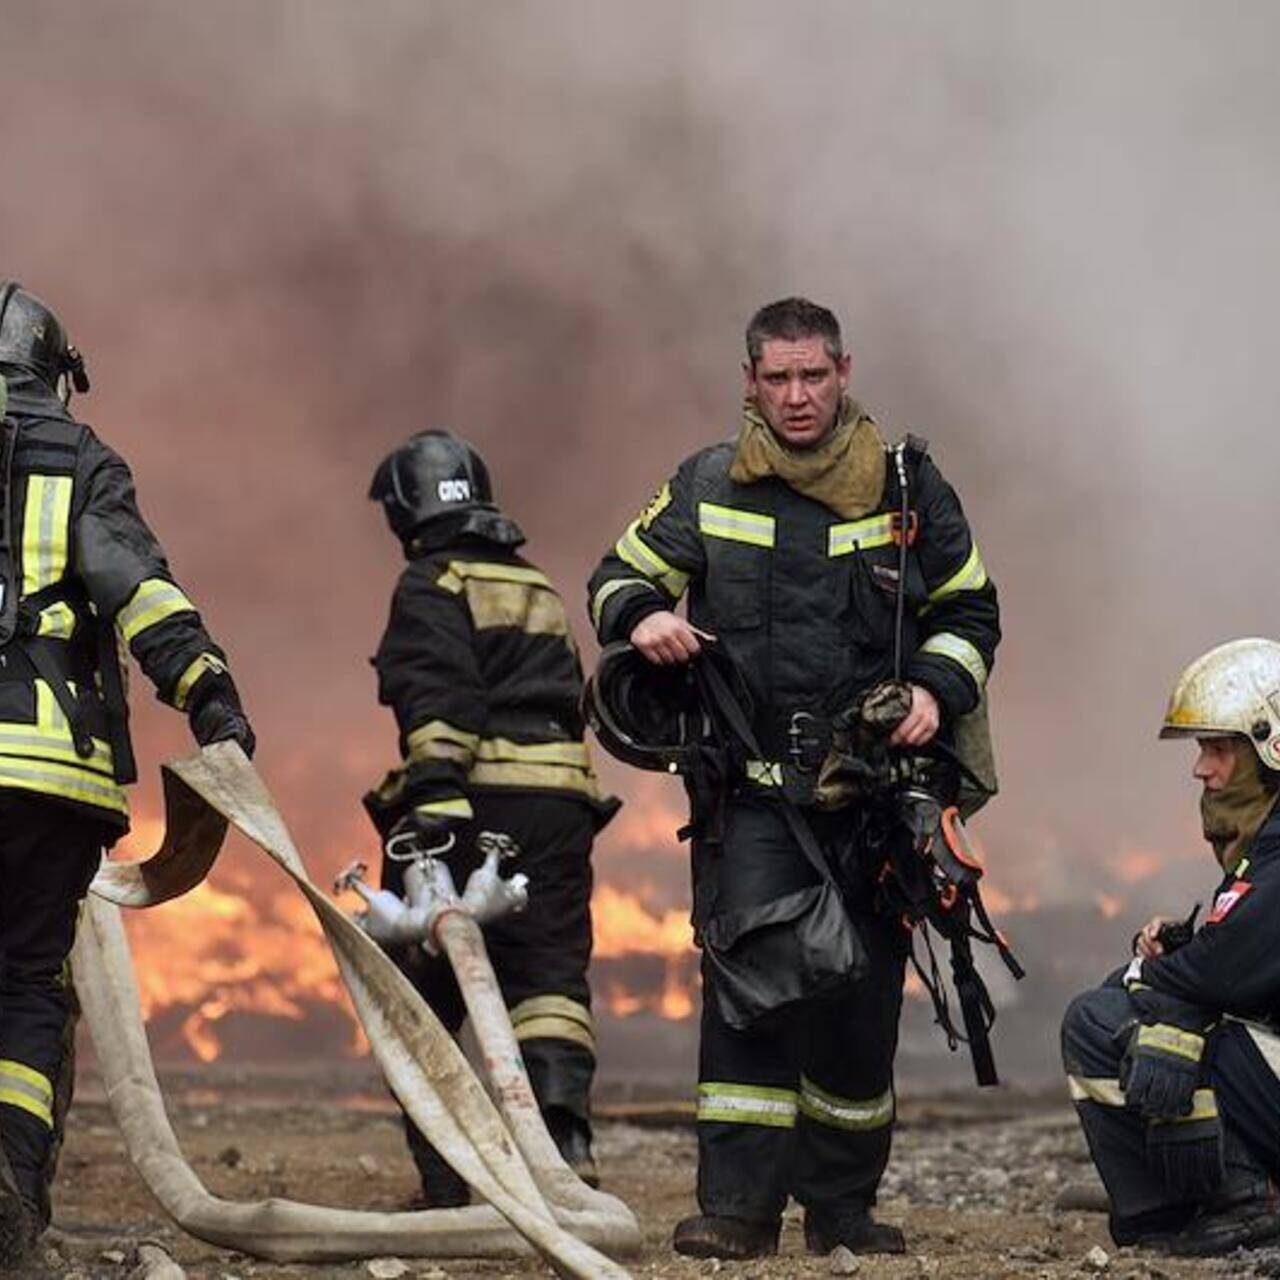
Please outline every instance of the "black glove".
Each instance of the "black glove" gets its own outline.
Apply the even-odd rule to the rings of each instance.
[[[1119,1079],[1127,1104],[1149,1119],[1174,1119],[1191,1114],[1205,1043],[1204,1036],[1168,1023],[1138,1023],[1133,1029],[1120,1064]]]
[[[196,685],[187,711],[192,734],[201,747],[220,741],[235,740],[248,756],[252,758],[256,745],[256,738],[244,712],[235,685],[227,673],[219,673],[203,677]]]
[[[1161,944],[1164,954],[1170,954],[1189,943],[1194,936],[1196,920],[1202,904],[1196,903],[1189,915],[1181,921],[1165,922],[1156,933],[1156,940]]]
[[[1148,1167],[1170,1192],[1181,1199],[1203,1199],[1217,1190],[1225,1177],[1224,1136],[1220,1119],[1214,1105],[1205,1107],[1202,1115],[1199,1106],[1190,1117],[1178,1120],[1149,1122],[1146,1137],[1146,1159]]]

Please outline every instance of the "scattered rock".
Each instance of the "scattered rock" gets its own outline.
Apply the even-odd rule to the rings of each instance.
[[[832,1275],[855,1275],[861,1270],[861,1262],[853,1252],[846,1247],[842,1245],[834,1249],[829,1256],[829,1270]]]
[[[229,1145],[221,1150],[216,1157],[217,1162],[229,1168],[236,1168],[242,1163],[243,1155],[239,1148],[234,1145]]]
[[[109,1248],[102,1251],[99,1255],[100,1261],[113,1265],[122,1265],[126,1259],[126,1255],[122,1250],[114,1248]]]
[[[1100,1273],[1107,1270],[1110,1265],[1110,1257],[1106,1251],[1099,1246],[1095,1246],[1084,1256],[1083,1265],[1086,1270]]]
[[[395,1280],[399,1277],[409,1274],[410,1268],[400,1259],[392,1257],[374,1259],[368,1262],[366,1268],[367,1272],[377,1280]]]
[[[381,1166],[375,1157],[367,1153],[360,1155],[357,1159],[357,1164],[362,1173],[369,1177],[376,1177],[380,1175],[381,1171]]]

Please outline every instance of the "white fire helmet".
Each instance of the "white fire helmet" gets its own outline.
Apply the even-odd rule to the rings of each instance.
[[[1160,734],[1162,738],[1240,734],[1250,740],[1266,768],[1280,771],[1280,642],[1250,637],[1220,645],[1193,661],[1180,675],[1172,692]]]

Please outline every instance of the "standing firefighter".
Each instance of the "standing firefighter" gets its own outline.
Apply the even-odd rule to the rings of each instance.
[[[830,815],[815,808],[815,788],[837,718],[892,674],[900,564],[905,564],[903,705],[888,739],[894,748],[921,748],[979,702],[999,636],[996,597],[955,494],[920,447],[894,458],[869,415],[846,394],[851,369],[833,313],[794,297],[762,308],[747,328],[746,399],[738,440],[707,447],[686,460],[608,552],[589,583],[590,612],[603,643],[628,641],[654,665],[670,668],[718,650],[741,673],[759,757],[708,788],[705,768],[694,775],[694,929],[704,948],[698,1118],[700,1215],[677,1225],[673,1247],[686,1255],[745,1258],[773,1253],[788,1192],[806,1206],[806,1242],[812,1251],[900,1252],[903,1233],[870,1216],[888,1154],[895,1107],[892,1074],[908,938],[897,915],[876,910],[877,871],[855,836],[856,810]],[[837,948],[836,989],[753,1023],[735,1015],[736,975],[768,973],[804,988],[814,933],[847,931],[851,919],[856,935]],[[833,917],[824,885],[838,861],[848,916]],[[904,527],[900,509],[902,467],[909,468],[912,499]],[[781,974],[777,957],[789,955],[797,974]],[[688,590],[688,620],[673,611]]]
[[[221,652],[203,626],[195,606],[175,583],[161,548],[139,513],[127,464],[67,411],[71,390],[89,390],[84,364],[53,312],[14,282],[0,283],[0,375],[8,393],[0,449],[0,1139],[0,1253],[10,1261],[21,1257],[50,1219],[49,1188],[71,1081],[68,1054],[72,998],[66,964],[80,903],[102,854],[129,826],[124,786],[136,779],[129,739],[120,646],[126,644],[165,702],[186,714],[200,744],[231,738],[251,752],[255,742]]]
[[[1221,645],[1190,664],[1175,686],[1160,736],[1197,738],[1199,750],[1191,773],[1202,785],[1202,829],[1223,874],[1204,924],[1195,929],[1196,910],[1182,920],[1155,917],[1135,936],[1133,962],[1072,1002],[1063,1021],[1062,1046],[1069,1085],[1091,1152],[1110,1197],[1112,1236],[1119,1245],[1138,1244],[1188,1256],[1223,1253],[1280,1236],[1280,1214],[1272,1184],[1280,1177],[1280,954],[1275,945],[1280,893],[1280,643],[1250,638]]]
[[[593,835],[613,813],[617,802],[602,801],[584,741],[580,714],[581,666],[561,600],[546,576],[515,552],[526,539],[517,525],[494,506],[487,469],[477,452],[445,430],[428,430],[414,436],[379,465],[369,495],[380,502],[408,560],[392,600],[389,622],[376,656],[380,701],[396,713],[403,763],[364,801],[381,836],[414,831],[428,847],[457,839],[448,863],[459,885],[480,861],[474,837],[483,830],[508,834],[520,850],[511,868],[530,877],[528,911],[486,927],[486,941],[543,1116],[565,1160],[588,1182],[595,1182],[588,1103],[596,1059],[587,972],[591,952],[590,857]],[[457,1033],[466,1010],[448,963],[417,948],[396,958],[447,1028]],[[406,1130],[428,1207],[467,1204],[468,1188],[405,1116]],[[383,867],[382,887],[403,895],[403,864],[387,858]]]

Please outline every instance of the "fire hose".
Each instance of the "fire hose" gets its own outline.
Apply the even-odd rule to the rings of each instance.
[[[159,1203],[185,1231],[210,1243],[276,1261],[338,1261],[392,1254],[429,1257],[497,1257],[536,1251],[562,1276],[624,1280],[628,1273],[600,1250],[623,1256],[637,1251],[641,1238],[635,1217],[620,1199],[587,1187],[566,1165],[543,1125],[476,923],[459,909],[442,914],[436,936],[454,963],[499,1104],[495,1106],[456,1043],[386,954],[314,885],[264,784],[238,746],[223,742],[163,769],[168,834],[157,855],[140,863],[105,863],[86,902],[72,963],[83,1013],[92,1035],[107,1096],[132,1162]],[[318,917],[373,1051],[393,1091],[420,1130],[489,1205],[395,1213],[335,1209],[278,1198],[235,1203],[209,1193],[186,1161],[167,1117],[146,1038],[132,965],[118,905],[151,907],[197,885],[212,864],[229,821],[289,875]]]

